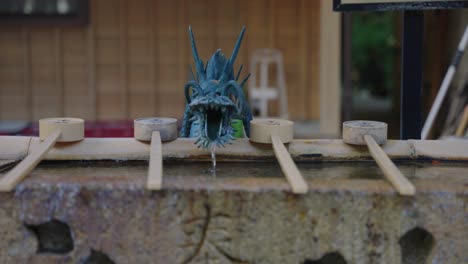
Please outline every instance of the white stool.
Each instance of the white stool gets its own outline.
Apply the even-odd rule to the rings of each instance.
[[[268,117],[268,101],[270,100],[279,99],[279,106],[280,104],[279,114],[281,118],[288,119],[288,107],[287,96],[283,58],[281,51],[274,49],[264,48],[266,49],[258,49],[254,51],[250,59],[250,68],[251,76],[249,80],[249,87],[248,85],[250,102],[251,106],[259,111],[260,117]],[[276,66],[277,72],[277,87],[268,86],[269,75],[268,77],[268,68],[269,64]],[[257,87],[257,68],[258,64],[260,68],[260,82]]]

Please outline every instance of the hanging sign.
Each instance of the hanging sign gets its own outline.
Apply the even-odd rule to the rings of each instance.
[[[468,0],[447,0],[443,1],[439,0],[428,0],[422,1],[414,0],[410,1],[406,0],[333,0],[333,7],[334,11],[380,11],[403,10],[416,10],[439,9],[445,9],[468,8]]]

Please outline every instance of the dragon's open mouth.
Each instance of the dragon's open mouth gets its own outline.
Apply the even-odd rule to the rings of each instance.
[[[196,138],[196,143],[198,147],[208,148],[210,146],[216,146],[221,147],[232,140],[234,131],[231,126],[232,115],[237,111],[237,108],[233,102],[228,98],[223,96],[218,96],[213,101],[203,97],[201,100],[194,100],[190,105],[194,113],[193,122],[192,126],[194,126],[194,135]]]

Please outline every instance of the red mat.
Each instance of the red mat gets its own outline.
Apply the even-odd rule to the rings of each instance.
[[[107,121],[85,122],[85,137],[133,137],[133,120],[126,120],[124,121]],[[0,135],[15,135],[34,136],[38,136],[39,132],[38,123],[36,122],[31,124],[21,131],[13,133],[8,133],[0,131]]]

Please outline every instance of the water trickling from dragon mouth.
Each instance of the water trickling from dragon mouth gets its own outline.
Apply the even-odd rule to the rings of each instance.
[[[213,176],[216,176],[216,148],[217,147],[213,146],[211,148],[211,154],[212,164],[212,168],[211,173],[212,171]]]

